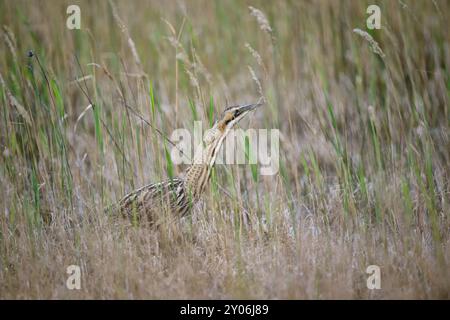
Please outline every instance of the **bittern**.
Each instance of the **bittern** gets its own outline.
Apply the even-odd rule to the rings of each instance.
[[[253,104],[237,106],[232,106],[225,109],[219,118],[210,129],[205,132],[203,143],[196,151],[194,157],[193,162],[184,172],[181,176],[177,177],[158,183],[146,185],[124,196],[114,207],[119,210],[125,217],[141,219],[146,217],[152,225],[168,211],[175,216],[182,217],[186,215],[191,211],[192,207],[200,198],[207,184],[218,153],[222,145],[224,140],[230,131],[236,124],[253,110],[262,104]]]

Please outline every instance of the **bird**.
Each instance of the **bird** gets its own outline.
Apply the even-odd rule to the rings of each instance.
[[[181,218],[189,214],[192,210],[193,206],[201,197],[208,183],[218,153],[226,137],[232,128],[252,111],[264,104],[258,101],[258,103],[232,106],[225,108],[224,110],[209,130],[205,132],[203,142],[196,151],[191,165],[180,175],[161,182],[145,185],[129,193],[120,199],[116,204],[112,206],[113,210],[121,212],[121,216],[137,221],[146,221],[152,225],[157,223],[169,214],[175,217]]]

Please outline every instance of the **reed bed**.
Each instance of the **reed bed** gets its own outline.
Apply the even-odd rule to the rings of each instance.
[[[450,291],[449,263],[450,255],[450,190],[449,91],[450,46],[447,27],[450,9],[448,1],[376,1],[381,9],[381,30],[366,29],[366,8],[374,1],[170,1],[76,1],[81,10],[81,30],[69,30],[66,25],[68,1],[0,0],[0,176],[2,192],[0,199],[0,298],[163,299],[167,298],[382,299],[448,299]],[[253,165],[216,165],[209,190],[191,216],[173,224],[168,223],[158,230],[113,222],[102,209],[136,187],[181,173],[185,166],[174,164],[170,157],[171,145],[166,138],[177,128],[192,130],[195,119],[209,126],[216,114],[229,104],[252,102],[263,96],[266,106],[241,127],[280,129],[280,171],[274,176],[260,176]],[[81,290],[68,290],[66,267],[75,264],[81,267]],[[368,265],[381,266],[381,290],[369,290],[366,285]]]

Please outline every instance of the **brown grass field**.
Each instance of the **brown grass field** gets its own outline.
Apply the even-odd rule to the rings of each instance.
[[[251,0],[209,1],[55,1],[0,0],[0,184],[0,299],[165,299],[169,298],[242,299],[450,299],[450,126],[449,106],[450,80],[449,1],[355,1],[255,1]],[[194,119],[202,120],[205,126],[228,105],[254,102],[262,95],[266,100],[265,107],[239,125],[243,128],[279,129],[281,133],[279,173],[271,176],[258,175],[258,165],[216,165],[207,193],[190,216],[157,229],[112,222],[103,209],[131,190],[182,172],[186,166],[171,163],[170,146],[158,131],[168,136],[177,128],[193,129]],[[67,5],[78,4],[81,10],[81,30],[70,30],[66,27]],[[381,7],[381,30],[370,30],[366,28],[367,8],[372,3]],[[69,290],[66,286],[68,265],[81,267],[81,290]],[[366,285],[368,265],[379,265],[381,272],[381,289],[369,290]]]

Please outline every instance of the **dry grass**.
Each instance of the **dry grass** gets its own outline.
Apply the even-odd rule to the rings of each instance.
[[[251,1],[214,1],[132,2],[80,1],[82,30],[72,32],[65,27],[67,1],[23,1],[1,0],[0,102],[0,176],[3,195],[0,199],[0,298],[435,298],[448,299],[450,291],[449,263],[450,205],[449,79],[450,49],[447,28],[449,1],[377,1],[382,9],[382,30],[368,31],[365,27],[367,1]],[[206,123],[227,104],[255,101],[262,94],[267,101],[265,109],[249,122],[252,127],[277,128],[282,132],[280,170],[276,176],[254,176],[250,166],[216,166],[210,189],[191,217],[173,225],[164,225],[160,231],[114,224],[101,212],[104,207],[135,187],[179,173],[184,167],[173,167],[164,150],[170,147],[157,130],[169,135],[175,127],[192,129],[194,118]],[[67,265],[78,264],[82,270],[82,290],[69,291],[65,286]],[[365,268],[373,263],[382,267],[382,290],[367,290]],[[226,188],[231,197],[223,196],[219,185]],[[28,59],[27,50],[32,49],[36,55]]]

